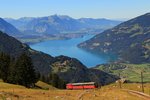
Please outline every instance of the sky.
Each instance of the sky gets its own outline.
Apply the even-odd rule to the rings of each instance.
[[[61,15],[67,15],[74,18],[84,18],[82,17],[89,18],[100,18],[119,19],[128,19],[133,18],[140,15],[150,12],[150,0],[0,0],[0,17],[5,18],[12,18],[29,17],[37,17],[48,16],[56,14]]]

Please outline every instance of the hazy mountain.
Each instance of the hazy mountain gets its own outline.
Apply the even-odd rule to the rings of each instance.
[[[10,23],[14,26],[21,31],[25,30],[25,25],[34,19],[35,18],[29,17],[21,17],[23,18],[15,19],[9,18],[5,18],[3,19]]]
[[[101,29],[105,30],[103,29],[106,29],[111,28],[119,24],[120,23],[122,22],[120,21],[113,20],[103,19],[105,18],[100,19],[86,18],[82,18],[77,20],[81,21],[79,22],[83,24],[88,28]]]
[[[43,75],[47,75],[50,73],[54,73],[58,74],[61,78],[68,82],[78,82],[91,81],[95,81],[102,84],[107,84],[111,82],[115,82],[114,81],[119,78],[117,77],[98,70],[95,70],[89,69],[81,63],[81,62],[74,58],[70,58],[65,56],[53,57],[44,53],[36,51],[32,49],[27,45],[23,44],[14,38],[2,32],[0,32],[0,52],[3,52],[8,54],[16,58],[16,57],[20,56],[23,52],[25,52],[30,56],[35,67],[36,71],[40,72]]]
[[[51,16],[39,18],[35,19],[27,24],[26,29],[27,30],[36,31],[34,32],[41,33],[46,33],[50,34],[63,32],[68,31],[74,31],[79,30],[80,26],[80,22],[79,24],[75,19],[73,19],[67,16],[61,16],[53,15],[55,16]]]
[[[2,31],[8,33],[10,35],[19,35],[20,33],[21,32],[12,25],[7,22],[1,18],[0,19],[0,31]]]
[[[121,21],[117,21],[105,19],[97,19],[87,18],[75,19],[68,16],[53,15],[51,16],[35,18],[21,18],[17,20],[8,19],[4,19],[6,20],[10,23],[16,27],[21,31],[25,32],[26,33],[42,33],[40,34],[46,33],[51,34],[55,33],[55,34],[59,33],[63,33],[80,32],[93,32],[102,31],[106,29],[111,28],[114,26],[115,26],[122,22]]]
[[[80,48],[89,49],[87,50],[98,52],[111,52],[116,53],[119,57],[119,59],[125,62],[132,63],[143,63],[150,62],[150,19],[150,13],[147,13],[147,14],[140,16],[125,22],[111,29],[107,30],[102,33],[97,35],[91,39],[84,42],[80,44],[79,45]]]

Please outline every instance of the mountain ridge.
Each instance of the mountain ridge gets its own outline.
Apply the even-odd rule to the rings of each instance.
[[[18,35],[22,33],[16,28],[12,25],[4,20],[5,19],[0,18],[0,30],[7,33],[12,36],[14,35]]]
[[[21,31],[29,33],[27,32],[35,33],[33,32],[40,33],[46,33],[50,34],[54,33],[58,34],[57,33],[69,32],[67,33],[74,31],[78,32],[78,31],[82,32],[95,31],[92,29],[99,30],[103,31],[102,30],[110,28],[122,22],[120,21],[118,21],[106,19],[101,19],[85,18],[75,19],[66,15],[51,15],[53,16],[39,17],[28,17],[16,19],[15,20],[13,19],[5,18],[6,22],[7,21],[16,27]],[[94,21],[93,23],[91,22]],[[25,21],[26,20],[28,21]],[[24,23],[21,23],[22,22]]]
[[[150,14],[148,13],[141,16],[139,16],[128,21],[122,23],[115,27],[111,29],[109,29],[97,35],[91,39],[84,42],[78,45],[78,47],[92,51],[97,52],[102,52],[109,53],[107,52],[117,53],[115,54],[119,56],[119,61],[129,63],[143,63],[150,62],[150,23]]]

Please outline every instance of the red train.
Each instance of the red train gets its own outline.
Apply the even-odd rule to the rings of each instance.
[[[86,82],[84,83],[70,83],[66,84],[66,89],[72,89],[70,90],[77,89],[92,89],[97,88],[97,86],[95,82]]]

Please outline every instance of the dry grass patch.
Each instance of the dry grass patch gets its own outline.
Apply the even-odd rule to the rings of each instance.
[[[139,86],[139,84],[123,84],[121,89],[120,90],[117,84],[113,84],[105,86],[99,89],[83,90],[66,90],[52,89],[48,90],[36,89],[28,89],[22,86],[14,85],[1,82],[0,83],[0,100],[4,100],[7,98],[11,98],[8,100],[143,100],[143,99],[137,96],[131,94],[127,91],[122,90],[125,89],[135,90],[140,91],[137,88],[137,86]],[[149,90],[148,88],[150,84],[145,84],[145,91],[150,91]],[[37,83],[44,86],[47,86],[47,84],[41,82]],[[149,92],[145,92],[147,93]]]
[[[56,88],[48,84],[41,81],[38,81],[35,85],[42,89],[48,90],[52,90],[56,89]]]

